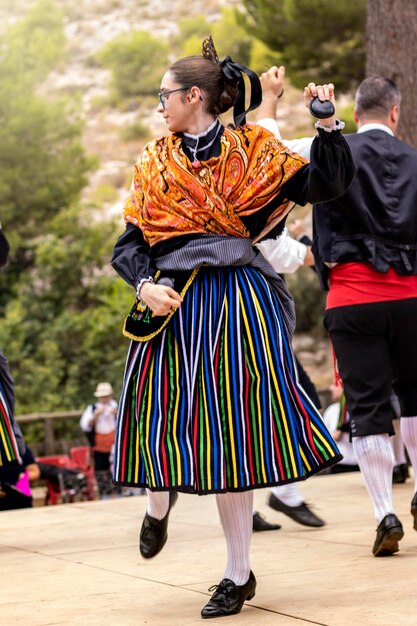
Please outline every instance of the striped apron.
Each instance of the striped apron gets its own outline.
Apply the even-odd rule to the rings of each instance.
[[[238,254],[239,260],[225,267],[203,266],[186,293],[182,304],[164,330],[147,342],[130,342],[116,432],[114,478],[117,484],[146,487],[152,490],[174,490],[203,494],[259,488],[302,480],[339,461],[341,456],[316,409],[299,384],[291,346],[291,327],[283,282],[280,291],[270,282],[281,281],[273,271],[269,277],[269,264],[250,246],[247,257]],[[230,261],[225,251],[236,247],[228,238],[219,259]]]

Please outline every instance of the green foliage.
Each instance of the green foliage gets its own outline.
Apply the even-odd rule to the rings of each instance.
[[[249,67],[259,74],[260,74],[268,69],[273,65],[281,65],[281,60],[278,54],[270,50],[264,43],[257,39],[253,39],[251,49]]]
[[[109,380],[119,392],[127,342],[122,339],[121,331],[124,315],[133,301],[132,289],[124,285],[109,266],[112,245],[118,235],[114,224],[92,222],[77,206],[80,192],[86,182],[86,173],[91,164],[82,147],[78,102],[42,96],[42,82],[61,55],[65,43],[60,14],[52,0],[40,0],[27,15],[4,34],[0,55],[0,217],[12,247],[9,265],[0,273],[0,349],[7,355],[16,385],[16,413],[82,408],[91,399],[91,391],[100,380]]]
[[[221,14],[221,19],[212,25],[211,31],[219,57],[222,58],[228,55],[234,60],[247,65],[249,64],[252,45],[252,38],[242,26],[237,22],[235,9],[231,8],[223,8]]]
[[[0,202],[2,223],[11,241],[13,252],[11,265],[6,271],[8,283],[32,262],[31,240],[44,232],[48,222],[60,209],[69,206],[78,195],[86,181],[85,175],[90,164],[81,145],[80,134],[81,129],[76,105],[63,98],[52,100],[37,94],[39,81],[44,79],[53,65],[54,60],[59,59],[65,43],[62,27],[62,17],[52,0],[40,0],[32,9],[25,19],[19,21],[6,33],[0,56],[0,89],[2,96],[0,100]],[[3,285],[0,279],[0,292],[4,295]]]
[[[287,68],[288,75],[294,85],[301,87],[312,80],[316,82],[334,82],[338,88],[348,90],[363,78],[365,54],[364,44],[366,0],[336,0],[242,0],[246,11],[240,14],[240,19],[247,31],[265,43],[269,49],[277,52]]]
[[[201,55],[202,46],[202,42],[204,38],[197,34],[193,34],[187,39],[183,42],[181,55],[185,57],[188,56]]]
[[[4,84],[6,78],[13,86],[17,78],[20,85],[25,79],[33,84],[46,77],[49,71],[63,58],[65,49],[65,39],[63,31],[63,15],[53,0],[40,0],[30,8],[24,20],[19,21],[8,29],[0,53],[0,65],[1,79]]]
[[[16,382],[17,412],[26,412],[81,408],[89,399],[93,387],[101,380],[110,380],[117,389],[122,377],[126,346],[121,334],[123,316],[133,302],[133,290],[119,280],[108,265],[113,242],[116,237],[114,225],[106,223],[94,226],[83,225],[78,209],[72,208],[57,217],[51,225],[51,232],[37,241],[33,266],[19,282],[16,297],[8,303],[0,329],[0,345],[9,358],[11,370]]]
[[[213,38],[219,58],[223,58],[228,55],[234,60],[249,66],[256,71],[262,71],[272,64],[272,55],[267,46],[250,35],[242,25],[234,8],[224,7],[221,12],[220,20],[210,24],[203,14],[196,17],[186,18],[179,21],[180,35],[174,40],[174,44],[179,44],[182,56],[201,54],[202,40],[211,34]]]
[[[2,211],[2,221],[7,229],[13,226],[14,246],[18,247],[39,233],[39,229],[57,210],[68,205],[77,197],[79,192],[86,182],[85,175],[89,165],[80,142],[80,123],[75,118],[76,112],[71,104],[65,100],[48,101],[44,98],[35,95],[26,83],[11,90],[4,90],[9,97],[5,106],[0,106],[0,204]]]
[[[210,29],[210,25],[207,19],[202,13],[196,16],[183,18],[178,21],[179,35],[174,39],[174,43],[181,47],[187,44],[188,39],[196,37],[200,42],[200,47],[199,52],[201,55],[201,41],[208,36],[211,31]]]
[[[112,88],[118,100],[145,95],[155,94],[158,90],[161,78],[168,65],[168,45],[144,31],[133,30],[129,33],[117,37],[103,47],[97,56],[98,62],[112,71]]]
[[[342,108],[338,108],[338,115],[345,123],[345,127],[343,131],[343,134],[357,133],[357,125],[354,120],[354,103],[350,103],[352,104],[347,105]]]
[[[132,124],[123,128],[121,132],[121,137],[124,141],[128,141],[143,140],[149,139],[150,136],[149,129],[146,125],[140,122],[136,122]]]
[[[94,188],[94,189],[90,195],[89,200],[90,204],[98,208],[103,209],[103,205],[115,203],[118,197],[118,191],[116,187],[111,184],[101,184]]]

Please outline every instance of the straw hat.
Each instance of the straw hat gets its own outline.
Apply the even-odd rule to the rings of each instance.
[[[94,396],[99,398],[100,397],[104,397],[113,395],[114,393],[113,389],[110,383],[106,382],[103,382],[98,384],[95,393],[94,391]]]

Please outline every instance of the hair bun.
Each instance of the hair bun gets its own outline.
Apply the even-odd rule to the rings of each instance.
[[[219,63],[219,59],[211,34],[208,38],[203,40],[202,45],[202,53],[203,57],[208,59],[216,63]]]

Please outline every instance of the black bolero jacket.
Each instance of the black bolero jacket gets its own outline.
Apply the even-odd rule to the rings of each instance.
[[[382,130],[376,129],[345,136],[358,169],[355,180],[346,192],[338,198],[329,202],[316,204],[313,213],[313,252],[323,288],[328,289],[328,278],[329,270],[326,263],[366,262],[371,264],[376,271],[384,273],[392,266],[400,276],[417,274],[417,150]]]

